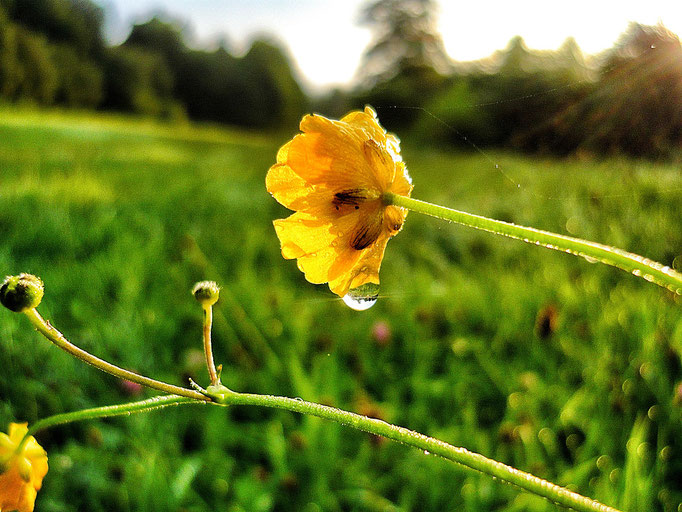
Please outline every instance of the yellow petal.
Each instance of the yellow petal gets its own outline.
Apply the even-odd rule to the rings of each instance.
[[[10,469],[10,470],[0,474],[0,511],[17,509],[19,506],[19,502],[22,490],[26,485],[19,475],[15,468]]]
[[[346,123],[334,122],[320,116],[306,116],[300,125],[304,133],[295,137],[292,141],[288,151],[287,164],[306,181],[314,185],[322,184],[331,189],[358,188],[367,188],[380,189],[376,174],[365,157],[363,146],[368,137],[365,132]]]
[[[10,423],[8,432],[9,436],[14,443],[17,444],[23,439],[28,430],[27,423]]]
[[[322,205],[327,204],[331,201],[332,194],[326,188],[319,189],[310,185],[297,174],[288,166],[284,164],[276,164],[270,168],[266,178],[266,188],[271,195],[281,204],[290,209],[298,211],[304,211],[315,208],[320,208]]]
[[[356,251],[349,249],[340,251],[335,248],[330,246],[315,253],[298,258],[297,263],[300,270],[304,273],[307,280],[314,284],[322,284],[337,279],[341,276],[347,274],[361,256],[361,251]]]
[[[360,212],[354,210],[350,214],[334,218],[320,216],[303,212],[297,212],[287,218],[274,221],[275,229],[281,244],[283,257],[287,259],[298,258],[305,255],[312,255],[324,249],[329,247],[337,251],[343,250],[346,246],[350,248],[349,240],[354,226],[357,224]]]
[[[285,143],[278,151],[276,159],[277,159],[277,163],[286,163],[288,155],[288,152],[291,142],[290,140],[289,142]]]
[[[403,162],[398,162],[396,165],[396,170],[393,182],[388,190],[397,195],[409,197],[413,188],[413,185]]]
[[[408,210],[393,206],[384,206],[381,197],[386,192],[407,196],[411,193],[412,185],[400,155],[399,140],[380,125],[373,110],[367,106],[364,111],[351,112],[339,121],[330,120],[318,115],[305,115],[300,124],[301,133],[279,149],[276,164],[271,167],[266,178],[266,187],[277,201],[296,212],[288,218],[274,221],[284,257],[290,259],[297,258],[299,268],[311,283],[327,283],[334,293],[343,296],[351,289],[367,283],[379,283],[379,270],[388,239],[401,229]]]

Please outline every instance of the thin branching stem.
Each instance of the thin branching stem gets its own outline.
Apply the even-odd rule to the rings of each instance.
[[[97,368],[120,378],[135,382],[171,395],[115,406],[97,408],[56,415],[36,422],[24,437],[23,444],[34,432],[54,425],[94,418],[148,411],[166,406],[197,402],[226,406],[233,405],[249,405],[275,408],[315,416],[366,432],[391,439],[419,449],[426,453],[436,455],[516,486],[529,492],[580,512],[619,512],[613,508],[542,479],[461,447],[457,447],[417,432],[376,419],[316,403],[281,396],[243,393],[235,392],[220,384],[213,384],[206,389],[190,390],[155,380],[118,367],[96,357],[70,343],[61,333],[44,320],[33,307],[24,312],[38,331],[56,345],[70,354]]]
[[[171,406],[175,406],[185,404],[206,404],[207,402],[185,397],[173,395],[155,397],[139,401],[123,404],[86,409],[72,412],[59,414],[47,417],[38,421],[31,426],[18,446],[17,450],[19,451],[25,442],[39,431],[58,425],[98,418],[118,416],[151,411]]]
[[[197,400],[208,401],[207,397],[197,391],[177,386],[150,378],[119,367],[101,359],[78,347],[67,340],[64,335],[43,318],[35,308],[24,310],[24,313],[38,331],[51,342],[63,350],[81,360],[105,372],[122,379],[131,381],[147,387],[161,391],[168,394],[178,395]]]

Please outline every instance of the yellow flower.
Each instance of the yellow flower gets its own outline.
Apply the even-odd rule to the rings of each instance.
[[[298,266],[310,283],[328,283],[332,292],[342,297],[351,291],[369,284],[379,285],[379,270],[388,239],[400,231],[408,210],[392,205],[386,205],[382,199],[386,192],[409,197],[412,184],[400,155],[399,140],[379,124],[375,113],[369,106],[363,111],[355,111],[336,121],[317,115],[305,115],[300,124],[301,132],[279,150],[276,164],[271,167],[266,178],[266,188],[279,203],[296,212],[287,218],[274,221],[283,257],[298,260]]]
[[[33,512],[37,491],[42,487],[42,481],[48,470],[47,455],[45,451],[31,435],[25,444],[18,450],[21,441],[28,430],[26,423],[21,424],[11,423],[9,427],[9,435],[0,432],[0,511],[5,512],[13,511],[26,512]]]

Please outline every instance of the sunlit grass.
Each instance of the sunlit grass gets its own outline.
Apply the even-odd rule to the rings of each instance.
[[[224,364],[223,381],[237,390],[297,396],[380,417],[466,447],[566,485],[606,503],[637,510],[675,510],[682,498],[676,442],[682,434],[679,391],[682,338],[679,298],[630,275],[583,260],[411,214],[401,234],[390,242],[382,270],[382,297],[367,313],[352,312],[322,287],[307,284],[293,262],[282,260],[271,221],[288,213],[265,192],[264,177],[282,140],[208,126],[168,125],[122,117],[1,110],[0,119],[0,271],[8,275],[29,270],[45,279],[46,295],[41,308],[76,343],[123,366],[172,382],[207,381],[200,350],[201,315],[188,291],[196,280],[215,279],[224,289],[215,311],[215,362]],[[38,500],[38,510],[356,510],[384,510],[389,502],[399,510],[554,510],[554,506],[417,452],[315,420],[277,412],[235,408],[227,410],[177,410],[53,429],[39,439],[50,454],[51,468]],[[481,214],[616,245],[670,265],[681,252],[679,168],[622,159],[561,161],[494,153],[485,156],[431,151],[410,146],[409,137],[402,136],[416,197]],[[131,396],[113,380],[57,352],[10,313],[0,313],[0,423],[35,420],[53,413],[123,402]],[[372,332],[378,321],[388,325],[391,336],[381,342]]]

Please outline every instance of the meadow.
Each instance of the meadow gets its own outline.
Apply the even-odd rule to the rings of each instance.
[[[225,385],[237,390],[299,397],[383,419],[473,450],[627,511],[682,511],[682,344],[681,297],[625,272],[567,255],[411,213],[401,233],[389,242],[381,273],[381,295],[376,305],[364,313],[350,310],[324,286],[308,284],[294,262],[282,260],[271,220],[289,215],[265,190],[264,179],[280,145],[298,131],[296,126],[281,136],[191,124],[167,125],[128,117],[2,109],[0,113],[0,273],[32,272],[43,279],[47,291],[39,310],[74,343],[105,359],[153,377],[185,386],[188,378],[207,384],[201,349],[201,310],[189,293],[196,280],[213,279],[224,287],[215,309],[214,348]],[[552,511],[555,505],[434,456],[314,418],[260,408],[187,406],[143,415],[77,423],[44,431],[37,438],[49,453],[50,469],[35,506],[40,511],[405,511]],[[403,135],[403,155],[415,185],[413,196],[457,209],[610,244],[670,265],[682,266],[682,178],[679,165],[612,158],[553,159],[500,152],[452,152],[419,147]],[[0,310],[0,426],[87,407],[115,404],[152,395],[75,361],[32,331],[26,319]]]

